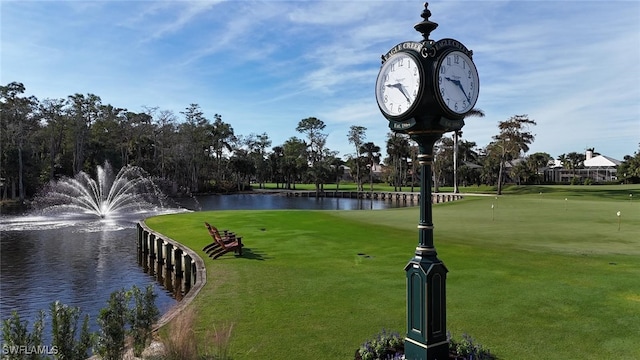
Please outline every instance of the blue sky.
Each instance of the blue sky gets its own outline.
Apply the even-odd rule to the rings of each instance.
[[[354,152],[346,137],[351,124],[367,127],[367,139],[384,148],[389,124],[378,110],[373,92],[381,55],[399,42],[421,40],[421,35],[413,29],[423,9],[422,1],[103,1],[1,1],[0,83],[23,82],[29,95],[44,98],[64,98],[75,93],[99,95],[104,103],[141,113],[145,106],[174,111],[177,116],[190,104],[197,103],[210,120],[217,113],[240,135],[267,133],[276,146],[293,136],[303,136],[294,130],[301,119],[314,116],[325,122],[329,148],[344,156]],[[537,136],[529,152],[547,152],[553,157],[594,147],[597,152],[620,160],[638,151],[640,139],[640,1],[431,1],[429,7],[439,27],[431,34],[431,39],[455,38],[473,50],[480,77],[480,96],[476,106],[486,112],[485,118],[468,118],[462,136],[484,148],[498,132],[497,123],[517,114],[526,114],[538,124],[530,130]]]

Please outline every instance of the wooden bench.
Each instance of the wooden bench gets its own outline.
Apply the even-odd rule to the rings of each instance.
[[[217,228],[206,222],[204,223],[214,241],[203,248],[203,249],[211,258],[215,259],[229,252],[233,251],[237,255],[242,256],[242,249],[243,245],[240,237],[238,237],[233,233],[224,230],[224,236],[221,236]]]

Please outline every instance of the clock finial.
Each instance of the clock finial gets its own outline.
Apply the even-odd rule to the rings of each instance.
[[[429,37],[431,32],[437,28],[438,24],[427,19],[432,15],[428,7],[428,2],[424,2],[424,9],[421,15],[424,20],[414,26],[414,29],[419,32],[423,34],[424,41],[429,42],[433,42]]]

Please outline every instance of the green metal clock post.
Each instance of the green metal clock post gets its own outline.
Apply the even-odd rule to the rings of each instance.
[[[446,277],[448,270],[438,257],[434,244],[434,229],[432,217],[432,167],[434,159],[433,149],[436,142],[447,132],[460,130],[464,124],[464,117],[475,105],[479,92],[479,80],[476,67],[472,60],[473,53],[460,42],[453,39],[442,39],[436,42],[428,38],[438,24],[427,20],[431,15],[426,2],[421,16],[424,20],[413,27],[423,35],[424,40],[420,42],[409,41],[398,44],[381,57],[383,63],[376,82],[376,98],[381,112],[389,121],[389,127],[392,131],[407,134],[419,145],[418,159],[421,171],[420,182],[420,216],[418,226],[419,243],[413,257],[405,267],[407,286],[407,334],[405,340],[405,358],[412,360],[445,360],[449,358],[449,344],[446,328]]]
[[[431,190],[432,182],[431,178],[433,161],[433,147],[436,141],[442,136],[442,132],[420,132],[411,134],[411,138],[417,142],[419,147],[418,159],[421,171],[420,194],[420,214],[418,226],[419,244],[416,248],[414,256],[405,267],[407,286],[407,335],[405,339],[405,358],[425,360],[448,359],[449,347],[446,331],[446,279],[447,269],[442,261],[438,259],[433,240],[434,229],[432,219],[432,197]]]

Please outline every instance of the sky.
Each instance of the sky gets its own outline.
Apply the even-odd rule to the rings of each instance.
[[[356,151],[346,138],[351,125],[365,126],[367,139],[384,149],[389,128],[376,103],[374,91],[381,55],[400,42],[423,40],[413,26],[422,20],[423,1],[332,0],[328,1],[112,1],[0,0],[0,83],[21,82],[26,86],[25,95],[35,95],[39,100],[65,98],[76,93],[98,95],[104,103],[139,113],[153,107],[174,112],[180,122],[188,105],[197,104],[212,123],[216,113],[232,126],[236,135],[268,134],[273,146],[280,145],[292,136],[305,137],[295,130],[299,121],[312,116],[326,123],[327,147],[344,157]],[[528,154],[544,151],[553,157],[572,152],[584,153],[587,148],[619,160],[640,150],[640,1],[430,1],[431,21],[440,24],[431,34],[431,39],[455,38],[471,50],[480,76],[480,95],[475,107],[484,111],[484,118],[467,118],[462,137],[483,149],[498,132],[498,123],[523,113],[538,124],[528,129],[536,136]]]

